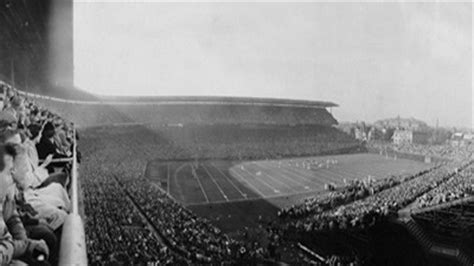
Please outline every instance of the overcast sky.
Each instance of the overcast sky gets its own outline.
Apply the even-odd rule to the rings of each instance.
[[[114,1],[90,2],[76,1],[74,8],[75,83],[78,87],[98,94],[129,95],[215,95],[268,97],[333,101],[341,106],[333,110],[338,121],[370,121],[397,116],[421,118],[433,126],[439,118],[440,125],[461,126],[473,126],[472,57],[472,4],[428,3],[244,3],[121,3]]]

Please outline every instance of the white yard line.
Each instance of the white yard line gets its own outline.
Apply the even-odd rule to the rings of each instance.
[[[191,164],[189,164],[191,168],[192,172],[193,177],[194,176],[198,183],[201,189],[201,191],[202,191],[207,203],[209,203],[210,202],[207,195],[197,174],[196,174],[194,166]]]
[[[272,175],[272,173],[298,186],[305,188],[307,187],[307,184],[300,182],[297,180],[288,176],[286,176],[288,175],[282,172],[283,168],[276,168],[271,166],[257,165],[255,166],[257,166],[264,169],[265,174],[267,174],[267,169]],[[294,175],[290,175],[294,177],[298,177],[300,176]]]
[[[269,196],[263,197],[262,195],[262,199],[270,199],[287,197],[292,196],[296,196],[306,194],[308,194],[308,198],[309,197],[313,196],[309,194],[322,192],[327,194],[327,191],[323,189],[314,189],[316,190],[303,191],[296,193],[288,193],[276,195]],[[226,203],[241,202],[250,201],[254,201],[259,199],[261,198],[254,198],[246,199],[248,198],[244,199],[238,199],[227,201],[216,201],[209,203],[198,202],[194,203],[187,203],[186,206],[195,206],[213,204]]]
[[[312,179],[313,176],[314,178],[314,173],[312,172],[306,172],[303,170],[290,167],[291,168],[280,168],[284,171],[288,173],[303,179],[311,183],[319,186],[324,185],[324,184],[325,183],[318,179]],[[302,173],[312,175],[310,176],[306,176]]]
[[[213,177],[212,175],[205,166],[203,163],[202,165],[201,165],[213,182],[217,187],[220,192],[226,201],[228,202],[229,200],[227,196],[219,185]]]
[[[231,185],[245,198],[247,198],[247,194],[242,192],[226,174],[219,169],[221,168],[219,168],[212,163],[210,165],[216,169],[222,176],[224,176]]]
[[[177,175],[181,169],[185,167],[187,164],[184,163],[177,168],[176,169],[173,174],[174,183],[175,183],[177,190],[178,193],[181,199],[182,199],[181,202],[185,202],[184,194],[183,194],[181,186],[179,186],[178,181]],[[170,193],[169,195],[171,195]]]
[[[234,172],[235,176],[238,177],[244,182],[252,189],[259,194],[262,198],[266,198],[266,195],[263,193],[253,185],[249,182],[243,177],[235,170],[231,168],[229,171],[232,172]]]
[[[248,168],[246,167],[242,170],[248,173],[252,178],[253,176],[255,180],[265,185],[273,191],[274,193],[279,194],[280,194],[280,190],[279,190],[275,188],[270,184],[262,179],[257,177],[246,169]]]
[[[254,165],[258,167],[259,168],[255,169],[253,167],[253,170],[261,171],[262,174],[266,176],[274,182],[280,183],[282,186],[286,187],[291,191],[296,192],[294,193],[299,192],[289,185],[284,181],[279,178],[276,177],[276,176],[286,178],[284,179],[288,180],[287,178],[280,174],[275,174],[275,176],[274,176],[266,172],[265,170],[269,170],[270,169],[266,169],[264,170],[260,168],[263,168],[258,165]],[[300,183],[299,185],[301,186]],[[261,180],[260,178],[259,180]],[[303,186],[304,188],[304,185]]]

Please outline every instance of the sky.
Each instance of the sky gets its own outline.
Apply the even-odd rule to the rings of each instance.
[[[404,2],[384,3],[191,3],[176,3],[102,0],[98,2],[76,0],[74,6],[74,62],[75,86],[90,92],[107,95],[205,95],[266,97],[331,101],[341,105],[332,111],[338,121],[372,121],[397,116],[419,118],[434,126],[437,120],[441,126],[474,127],[472,77],[472,7],[470,3],[408,3]]]

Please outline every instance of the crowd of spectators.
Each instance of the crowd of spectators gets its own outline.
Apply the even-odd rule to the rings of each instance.
[[[452,160],[461,161],[466,160],[466,158],[473,158],[474,150],[474,144],[469,145],[462,147],[452,146],[448,144],[434,145],[430,145],[414,144],[406,143],[397,145],[392,143],[379,143],[375,142],[369,144],[378,150],[385,151],[390,150],[402,153],[422,155],[436,158],[440,158]]]
[[[137,179],[124,184],[130,194],[142,209],[166,240],[189,260],[205,263],[227,263],[229,264],[237,262],[261,260],[267,256],[266,249],[249,243],[242,243],[232,239],[223,233],[203,218],[197,216],[176,202],[156,186],[152,185],[145,180]]]
[[[84,173],[91,174],[93,178],[83,178],[83,189],[84,205],[86,216],[86,224],[88,260],[91,265],[102,265],[109,262],[115,265],[136,265],[144,263],[156,263],[157,265],[172,264],[186,264],[186,261],[169,249],[159,238],[129,199],[125,196],[125,192],[114,179],[110,172],[98,169],[92,169],[88,164],[84,164],[81,169]]]
[[[197,216],[171,198],[157,185],[142,177],[147,161],[157,154],[157,150],[147,149],[141,145],[136,145],[135,139],[130,137],[121,139],[99,138],[86,134],[84,140],[89,145],[84,145],[85,162],[81,170],[85,174],[83,187],[87,222],[86,226],[89,261],[99,264],[105,259],[115,258],[118,251],[124,255],[122,263],[157,261],[185,262],[211,264],[250,264],[263,260],[272,259],[267,247],[254,242],[244,242],[233,239],[222,232],[205,219]],[[159,254],[151,253],[146,250],[135,250],[133,240],[125,238],[120,231],[129,231],[136,227],[142,228],[146,225],[140,222],[139,214],[147,220],[162,240],[162,245],[169,247],[169,252]],[[163,139],[160,153],[168,152],[163,148],[170,147]],[[150,233],[148,241],[158,241]],[[115,212],[122,205],[123,213]],[[136,258],[135,262],[126,258]],[[113,146],[117,149],[115,154]],[[175,147],[172,151],[178,151]]]
[[[327,145],[328,149],[340,146],[331,144],[339,141],[338,134],[331,131],[319,131],[312,127],[299,127],[303,130],[291,130],[291,138],[274,128],[252,130],[252,127],[216,127],[195,125],[182,127],[154,127],[136,126],[111,128],[105,127],[87,131],[87,166],[97,172],[90,172],[86,169],[86,183],[95,183],[95,179],[87,180],[95,176],[107,176],[107,173],[113,173],[114,178],[107,178],[107,182],[116,179],[119,185],[102,185],[118,191],[119,195],[127,194],[152,225],[161,235],[168,247],[185,260],[204,263],[220,261],[232,262],[258,259],[277,258],[278,254],[273,254],[271,245],[285,245],[280,242],[262,246],[250,241],[237,241],[223,234],[206,220],[198,217],[166,195],[158,186],[141,177],[150,158],[165,160],[184,160],[208,158],[219,158],[235,160],[250,158],[277,158],[320,153],[323,145]],[[367,227],[403,208],[420,196],[441,184],[452,175],[457,164],[453,163],[435,167],[427,171],[406,176],[396,176],[377,181],[370,180],[356,181],[323,196],[308,199],[303,205],[284,210],[279,215],[292,218],[280,221],[278,239],[285,239],[288,234]],[[88,254],[112,254],[111,249],[104,245],[98,245]],[[93,204],[85,210],[87,215],[95,216],[97,211],[107,213],[106,207],[98,209],[98,204]],[[327,167],[338,162],[308,162],[300,167]],[[95,228],[100,227],[99,222],[88,221],[87,227]],[[101,243],[96,235],[88,235],[88,241]],[[102,241],[109,242],[111,246],[123,244],[101,237]],[[130,137],[130,134],[139,134],[140,138]],[[94,191],[100,194],[111,193],[107,191]],[[318,144],[322,138],[327,144]],[[89,186],[82,186],[87,191]],[[89,192],[87,198],[93,197]]]
[[[293,205],[282,209],[278,212],[278,216],[282,218],[288,217],[293,218],[301,218],[312,214],[321,213],[335,208],[342,205],[374,195],[379,192],[393,187],[409,180],[425,173],[427,171],[423,171],[416,174],[393,176],[378,180],[375,180],[369,177],[365,180],[353,180],[349,182],[342,187],[329,193],[323,194],[308,198],[306,198],[302,204]]]
[[[360,146],[346,134],[333,128],[314,126],[276,127],[260,126],[244,127],[232,125],[222,126],[215,126],[195,125],[182,128],[178,127],[154,127],[136,126],[116,127],[111,130],[106,128],[102,129],[88,130],[91,139],[100,139],[102,132],[112,139],[107,147],[110,153],[121,152],[128,149],[127,145],[137,146],[140,152],[148,152],[153,158],[165,161],[218,159],[235,160],[270,159],[288,157],[295,157],[346,152],[358,150]],[[130,138],[130,134],[140,135],[140,140]]]
[[[108,233],[109,224],[98,219],[125,220],[110,211],[131,203],[121,202],[128,198],[156,231],[171,252],[161,259],[158,254],[150,255],[157,260],[170,259],[175,262],[179,256],[186,262],[203,263],[253,264],[259,261],[279,260],[279,252],[298,254],[294,245],[281,243],[281,232],[268,228],[263,228],[265,241],[256,241],[243,236],[237,240],[225,235],[208,221],[195,215],[161,190],[159,186],[142,177],[148,161],[154,158],[164,160],[189,160],[215,158],[237,160],[257,158],[261,159],[320,154],[350,147],[356,144],[351,138],[336,129],[318,126],[299,126],[285,127],[277,126],[191,125],[182,127],[130,125],[132,126],[90,128],[85,131],[82,138],[85,164],[81,167],[85,205],[86,217],[97,217],[93,219],[87,218],[87,237],[89,260],[98,263],[105,258],[116,257],[115,250],[123,250],[122,245],[129,246],[133,245],[133,241],[128,239],[116,240],[120,233],[112,234]],[[121,252],[127,254],[122,261],[130,263],[126,258],[138,257],[137,261],[147,259],[136,254],[133,248]],[[324,166],[337,164],[337,161],[324,161]],[[317,167],[321,162],[308,162],[308,166]],[[123,230],[130,230],[129,226],[118,226]],[[121,200],[115,200],[119,195],[123,195]],[[291,259],[303,261],[302,257]],[[135,212],[127,211],[130,215]],[[247,231],[241,234],[248,235]],[[107,203],[112,200],[116,202]]]
[[[375,182],[365,181],[356,181],[329,193],[305,199],[303,203],[279,210],[281,231],[284,238],[295,239],[303,238],[310,233],[344,232],[349,233],[354,230],[359,232],[363,229],[368,228],[391,217],[397,217],[398,211],[404,208],[422,208],[473,196],[474,183],[473,172],[473,145],[461,148],[448,145],[429,146],[417,145],[396,145],[375,143],[376,148],[385,152],[389,150],[401,153],[412,154],[441,158],[442,163],[438,163],[428,170],[413,175],[393,177]],[[338,255],[334,255],[326,259],[325,264],[342,265],[349,265]],[[379,187],[373,190],[373,186]]]
[[[306,199],[304,203],[280,210],[279,215],[283,219],[270,236],[267,245],[251,241],[236,240],[223,233],[205,219],[197,216],[171,198],[158,185],[142,178],[146,162],[152,158],[166,160],[223,159],[235,160],[279,158],[330,153],[354,147],[355,143],[350,137],[331,127],[320,125],[331,121],[324,114],[314,113],[306,117],[307,110],[292,110],[282,113],[276,109],[250,109],[244,112],[237,108],[210,108],[198,106],[159,108],[151,112],[139,106],[75,105],[71,108],[64,104],[41,99],[42,103],[76,118],[78,113],[91,113],[96,122],[82,121],[91,126],[118,123],[151,123],[155,126],[135,126],[110,129],[106,127],[88,131],[84,142],[85,163],[81,168],[84,177],[82,181],[89,262],[93,265],[109,262],[119,265],[133,265],[145,262],[164,264],[243,264],[280,258],[274,247],[282,244],[283,235],[322,231],[357,229],[369,227],[378,221],[392,215],[415,200],[421,208],[465,197],[472,194],[472,165],[465,160],[473,153],[471,149],[461,150],[447,146],[432,146],[410,145],[388,147],[394,151],[449,158],[453,161],[426,171],[406,176],[395,176],[375,181],[370,179],[351,182],[329,193]],[[16,114],[17,128],[26,135],[18,144],[38,146],[38,157],[46,161],[70,156],[72,124],[66,122],[56,115],[25,100],[24,104],[28,112]],[[67,167],[50,163],[40,165],[38,160],[36,168],[44,168],[49,178],[59,167],[64,174],[53,175],[56,188],[47,191],[59,195],[61,204],[54,205],[63,216],[68,213],[67,182],[60,183],[67,175]],[[39,209],[31,197],[41,192],[42,181],[26,182],[24,178],[14,178],[19,190],[23,192],[23,202]],[[61,218],[46,219],[37,214],[39,221],[53,232],[61,228]],[[297,167],[308,169],[327,167],[338,162],[306,161]],[[3,111],[18,108],[16,95],[9,95],[11,90],[5,90],[6,105]],[[14,142],[16,134],[6,135],[1,142]],[[55,133],[46,138],[37,135],[52,129]],[[339,257],[332,256],[326,261],[337,266]],[[243,126],[235,124],[254,124],[267,121],[265,126]],[[21,156],[14,155],[16,166],[20,169]],[[9,115],[2,111],[0,119],[8,121]],[[163,114],[159,118],[149,115],[157,112]],[[141,138],[131,138],[129,134],[139,134]],[[324,120],[314,122],[317,116]],[[306,123],[310,116],[313,123]]]
[[[458,171],[451,177],[439,185],[418,198],[415,203],[415,208],[421,208],[428,207],[461,199],[468,197],[473,196],[474,192],[474,184],[473,171],[471,165],[462,171]],[[404,153],[416,154],[424,156],[436,157],[462,164],[463,162],[467,162],[474,159],[474,144],[467,145],[462,147],[454,146],[448,144],[438,145],[430,145],[408,144],[399,145],[378,143],[374,146],[380,150],[391,150]]]
[[[205,126],[196,125],[183,128],[179,127],[162,127],[154,128],[141,126],[107,127],[86,130],[82,139],[85,162],[81,170],[84,176],[85,210],[87,217],[113,217],[119,214],[109,214],[110,210],[118,209],[108,204],[111,199],[106,194],[115,199],[122,195],[127,195],[160,235],[168,247],[187,261],[193,261],[199,263],[215,263],[219,262],[252,264],[256,261],[278,259],[277,248],[281,244],[277,233],[267,234],[268,241],[263,245],[257,241],[252,241],[244,237],[245,241],[232,239],[213,226],[206,220],[197,216],[172,199],[156,185],[143,178],[147,161],[153,158],[164,160],[190,160],[206,158],[226,158],[234,160],[245,158],[277,158],[281,156],[296,156],[304,154],[319,154],[325,151],[322,147],[330,150],[355,144],[345,134],[323,127],[316,126],[288,128],[273,127]],[[99,258],[110,257],[114,252],[113,246],[127,245],[130,240],[117,243],[114,236],[107,237],[107,227],[103,227],[104,222],[87,218],[88,252],[91,261],[100,262]],[[112,204],[124,205],[118,200]],[[99,236],[88,232],[100,232]],[[107,191],[96,187],[107,187]],[[325,164],[334,164],[338,162],[332,161]],[[110,243],[105,245],[96,243]],[[127,256],[134,257],[132,253]],[[130,137],[137,135],[141,137]]]
[[[43,108],[8,84],[0,83],[0,235],[0,265],[7,265],[12,263],[19,264],[48,265],[57,263],[59,250],[59,240],[62,232],[62,226],[70,210],[70,201],[68,193],[70,161],[60,159],[71,158],[74,142],[74,125],[64,120],[59,116]]]
[[[458,200],[474,196],[474,166],[471,164],[465,169],[461,171],[457,172],[445,182],[441,184],[435,188],[426,193],[417,199],[415,203],[417,208],[423,208],[433,206]]]
[[[324,211],[318,212],[307,217],[300,219],[289,220],[285,225],[289,233],[300,232],[316,232],[338,230],[345,230],[367,228],[384,219],[391,216],[396,216],[398,211],[414,201],[425,193],[437,187],[460,171],[467,167],[471,163],[465,162],[461,164],[452,162],[439,166],[419,175],[410,178],[406,181],[387,189],[381,191],[372,195],[335,208]]]

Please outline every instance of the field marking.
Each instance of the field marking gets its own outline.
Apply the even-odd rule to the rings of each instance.
[[[210,165],[215,169],[223,176],[224,176],[233,187],[245,198],[247,198],[247,194],[242,192],[234,183],[225,173],[221,171],[221,169],[215,166],[214,163],[211,162]]]
[[[266,186],[275,193],[278,194],[280,193],[280,191],[272,186],[272,185],[262,179],[257,177],[249,171],[248,171],[246,167],[244,167],[243,171],[247,172],[247,174],[246,176],[253,179],[258,182]]]
[[[249,187],[259,194],[262,198],[264,198],[267,196],[263,193],[253,185],[247,180],[240,175],[235,169],[231,168],[230,167],[229,171],[232,172],[246,183],[247,183]]]
[[[207,195],[197,174],[195,168],[193,164],[189,163],[189,165],[191,168],[191,170],[192,174],[197,181],[205,198],[207,203],[209,203],[210,202]]]
[[[279,180],[272,177],[263,171],[259,169],[256,169],[260,172],[266,176],[271,180],[272,180],[272,184],[271,184],[268,182],[264,180],[262,176],[256,176],[256,174],[252,174],[251,172],[246,169],[244,170],[249,174],[256,180],[266,185],[272,189],[274,193],[280,194],[280,190],[276,188],[275,188],[271,185],[273,184],[274,186],[276,182],[280,183],[284,186],[295,192],[297,192],[296,191],[282,181],[279,181]],[[253,170],[255,170],[254,168]]]
[[[227,196],[219,185],[215,180],[212,175],[205,166],[205,164],[200,164],[205,171],[217,187],[220,192],[227,202],[229,201],[228,197]]]
[[[185,202],[185,200],[183,192],[181,187],[178,183],[178,180],[177,175],[186,165],[187,164],[183,163],[175,169],[173,176],[174,182],[178,191],[177,191],[181,199],[182,199],[181,202]]]
[[[312,181],[296,173],[286,171],[285,172],[286,168],[278,168],[271,165],[266,166],[262,165],[258,165],[258,166],[270,171],[271,172],[283,177],[287,180],[296,184],[299,186],[303,187],[305,189],[309,189],[309,187],[307,183],[308,181],[309,183],[313,183]],[[306,180],[307,182],[306,182],[302,182],[296,179],[292,179],[291,177]]]
[[[324,182],[322,182],[322,180],[315,178],[314,172],[311,172],[305,171],[301,169],[291,167],[285,168],[287,167],[283,168],[279,168],[288,173],[302,178],[313,184],[320,186],[324,186]]]
[[[311,198],[311,193],[324,191],[323,185],[330,182],[341,183],[344,178],[350,180],[364,178],[370,174],[374,179],[386,178],[392,175],[402,172],[415,172],[428,168],[415,164],[397,163],[394,161],[387,161],[383,158],[382,160],[359,164],[353,162],[353,160],[347,161],[342,160],[336,165],[330,165],[329,168],[324,167],[307,170],[303,168],[288,166],[284,165],[278,168],[280,160],[263,161],[259,164],[255,161],[250,161],[235,165],[229,169],[229,172],[225,172],[213,162],[196,167],[192,164],[193,176],[198,174],[196,169],[202,167],[211,180],[216,185],[223,196],[225,195],[224,188],[227,193],[231,192],[226,184],[219,182],[225,182],[223,179],[227,180],[244,198],[231,199],[227,198],[210,201],[204,188],[204,183],[208,189],[207,183],[200,182],[203,175],[195,177],[207,201],[191,202],[181,202],[187,206],[203,205],[217,203],[236,202],[248,200],[256,200],[260,198],[254,196],[249,199],[243,191],[246,189],[250,189],[258,194],[262,199],[267,199],[298,195],[306,195]],[[297,184],[301,186],[307,184],[303,180],[308,182],[309,188],[305,187],[305,190],[299,190],[299,187],[293,187],[292,184]],[[264,175],[262,179],[252,172],[261,170]],[[285,189],[282,194],[277,188],[281,188],[283,186],[288,187],[289,191],[295,191],[290,193]],[[243,183],[247,185],[239,190],[239,187]],[[407,168],[403,171],[399,167]],[[360,160],[364,161],[364,157]]]
[[[284,168],[288,171],[300,173],[302,176],[307,175],[311,175],[306,178],[310,178],[311,182],[320,186],[324,186],[328,181],[334,181],[334,173],[330,171],[326,172],[331,173],[330,175],[326,174],[325,175],[321,175],[320,170],[324,169],[326,168],[319,168],[316,170],[307,170],[296,167],[291,166],[287,168]]]
[[[264,171],[261,172],[270,179],[273,180],[273,185],[276,182],[281,184],[284,186],[282,187],[287,187],[290,191],[297,192],[299,191],[297,190],[296,190],[291,186],[289,185],[285,182],[279,178],[275,177],[272,175],[270,175]],[[280,191],[278,190],[276,190],[273,192],[280,193]],[[281,177],[283,176],[279,175],[277,176]]]
[[[323,182],[317,185],[324,185],[325,182],[333,182],[338,183],[344,179],[351,179],[358,178],[356,179],[366,178],[369,174],[374,178],[381,177],[380,169],[376,168],[377,171],[370,173],[372,172],[366,171],[367,167],[355,168],[354,171],[350,171],[340,165],[334,166],[329,168],[325,167],[314,169],[309,170],[303,169],[296,167],[285,167],[279,168],[286,172],[291,172],[296,174],[300,172],[302,178],[308,180],[303,174],[309,174],[316,178],[310,180],[311,183],[318,184],[314,181],[321,181]]]
[[[270,169],[262,167],[256,164],[253,165],[257,167],[257,169],[253,168],[251,169],[259,171],[270,179],[274,181],[275,182],[281,183],[283,186],[288,188],[292,191],[294,192],[298,192],[299,191],[295,189],[291,186],[289,185],[284,181],[280,179],[284,179],[283,178],[290,181],[292,180],[285,177],[285,176],[280,173],[275,173],[275,175],[275,176],[272,175],[268,174],[266,170],[270,170]],[[297,183],[300,187],[302,185],[298,183]],[[279,178],[275,177],[276,176],[280,177]],[[304,185],[303,186],[304,188]]]
[[[293,179],[285,174],[281,172],[283,172],[281,168],[278,168],[278,169],[270,165],[268,166],[263,165],[255,164],[255,166],[261,168],[265,170],[265,175],[267,172],[267,171],[274,174],[279,176],[299,186],[305,187],[306,185],[306,184],[296,181],[298,180]],[[298,176],[292,175],[290,176],[295,177],[297,177]]]
[[[199,202],[183,204],[187,207],[192,206],[208,205],[215,204],[227,203],[242,202],[249,201],[264,200],[271,199],[288,197],[293,196],[297,196],[307,194],[309,194],[304,198],[313,197],[317,195],[312,195],[312,193],[329,193],[329,191],[325,190],[321,188],[322,189],[318,189],[307,191],[303,191],[296,193],[288,193],[275,195],[267,196],[259,198],[252,198],[238,199],[227,201],[215,201],[208,203]],[[290,204],[294,204],[294,202],[287,202]]]

